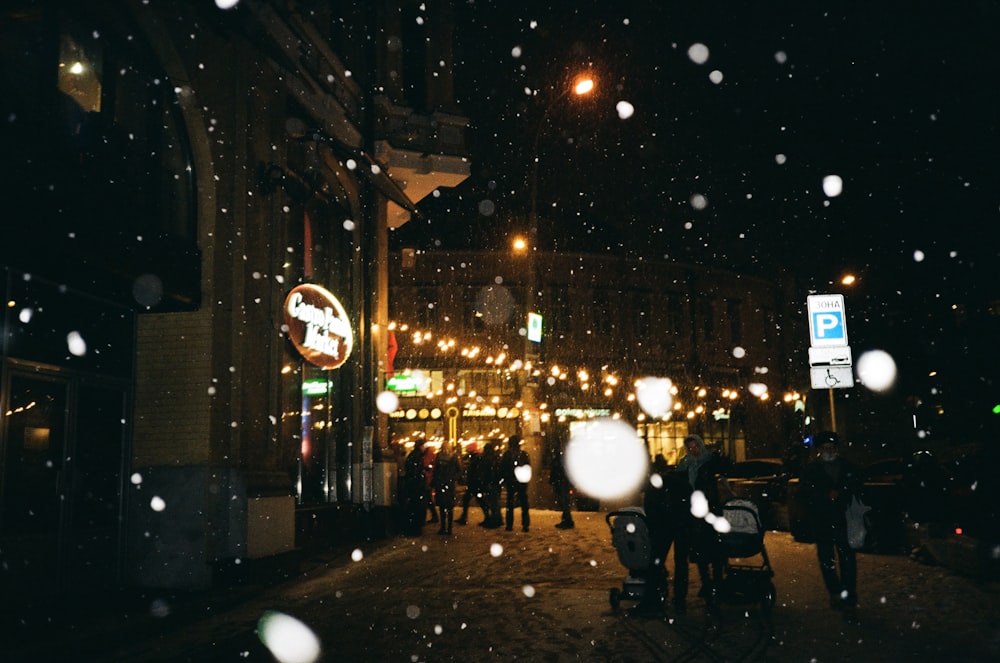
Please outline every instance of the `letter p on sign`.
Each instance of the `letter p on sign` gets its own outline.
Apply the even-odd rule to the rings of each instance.
[[[842,339],[844,335],[843,330],[842,317],[839,312],[830,312],[828,313],[818,313],[814,314],[814,328],[816,333],[817,339]]]

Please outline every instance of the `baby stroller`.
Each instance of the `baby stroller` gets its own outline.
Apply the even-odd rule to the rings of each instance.
[[[649,592],[663,591],[665,587],[658,588],[654,586],[653,573],[652,541],[644,509],[637,507],[626,507],[620,510],[606,514],[606,521],[611,531],[612,541],[620,561],[627,569],[628,573],[621,588],[616,587],[611,589],[609,599],[612,610],[617,611],[622,601],[642,601],[649,598]],[[660,604],[665,597],[661,595],[659,599]]]
[[[764,531],[757,506],[749,500],[733,499],[723,504],[722,515],[730,526],[729,531],[719,534],[726,559],[720,597],[726,600],[742,603],[760,603],[765,615],[769,614],[776,601],[776,591],[772,579],[774,575],[764,543]],[[759,558],[759,563],[755,563],[755,558]]]

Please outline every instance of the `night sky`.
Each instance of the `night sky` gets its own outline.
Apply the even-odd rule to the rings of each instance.
[[[993,47],[1000,6],[992,2],[916,3],[839,3],[827,10],[817,3],[521,2],[475,0],[459,6],[455,85],[462,110],[472,121],[473,176],[462,186],[424,204],[432,223],[429,236],[413,223],[409,233],[453,245],[494,246],[527,210],[532,137],[547,106],[549,111],[539,142],[539,205],[544,235],[561,248],[588,248],[745,268],[783,265],[822,283],[838,276],[840,269],[875,270],[870,277],[889,278],[920,271],[961,278],[974,268],[997,276],[994,229],[1000,220],[1000,131],[1000,57]],[[598,81],[598,93],[587,99],[564,98],[551,102],[572,71],[591,70]],[[825,175],[841,176],[844,193],[832,198],[823,193]],[[698,65],[687,53],[693,43],[707,46],[708,60]],[[615,110],[619,100],[631,103],[635,114],[623,120]],[[701,194],[708,206],[695,210],[691,197]],[[530,99],[523,89],[538,89]]]
[[[501,249],[526,225],[533,135],[538,135],[541,249],[581,250],[684,261],[764,274],[781,268],[796,277],[804,291],[832,292],[842,273],[850,270],[861,279],[848,296],[849,310],[871,326],[872,339],[910,334],[910,347],[898,350],[904,362],[916,351],[940,355],[941,346],[969,361],[986,362],[975,382],[991,381],[997,353],[984,328],[965,330],[955,339],[947,317],[954,304],[982,312],[1000,293],[1000,164],[1000,52],[995,48],[1000,2],[549,2],[473,0],[457,7],[456,90],[463,113],[471,119],[472,177],[461,186],[421,203],[429,220],[412,222],[392,236],[394,246]],[[556,98],[574,72],[588,68],[598,81],[598,92],[587,99]],[[843,183],[840,195],[824,193],[824,176],[838,175]],[[708,59],[699,64],[688,50],[697,43],[707,47]],[[615,106],[622,100],[634,106],[634,115],[623,120]],[[969,359],[985,347],[991,356]]]

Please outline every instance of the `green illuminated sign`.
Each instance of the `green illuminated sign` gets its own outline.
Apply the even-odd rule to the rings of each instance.
[[[418,390],[418,383],[414,376],[410,375],[395,375],[387,380],[386,388],[391,391],[398,394],[416,394]]]
[[[327,392],[327,380],[307,380],[302,383],[302,390],[305,395],[312,396],[316,396],[325,395]]]
[[[529,312],[528,317],[528,322],[527,337],[529,341],[540,343],[542,339],[543,317],[539,314],[533,312]]]

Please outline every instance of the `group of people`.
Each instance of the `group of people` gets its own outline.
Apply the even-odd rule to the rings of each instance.
[[[726,550],[719,534],[703,513],[692,514],[692,497],[697,491],[703,495],[711,512],[721,517],[723,504],[734,496],[726,480],[728,460],[707,448],[699,435],[688,435],[684,441],[686,454],[673,469],[659,455],[654,461],[649,482],[644,493],[644,509],[649,525],[653,562],[651,582],[660,590],[646,593],[641,609],[661,609],[660,597],[666,594],[667,574],[665,561],[672,546],[674,555],[673,606],[678,613],[685,613],[689,579],[689,563],[696,564],[701,583],[699,594],[710,608],[714,606],[723,577],[726,560]],[[839,436],[832,432],[821,432],[814,438],[813,447],[821,453],[802,471],[798,497],[806,508],[816,546],[819,567],[829,598],[831,608],[841,611],[848,623],[857,621],[857,570],[855,550],[848,543],[846,513],[854,497],[861,497],[862,481],[857,466],[839,454]]]
[[[667,590],[666,558],[673,548],[673,605],[678,614],[686,611],[690,564],[695,563],[701,583],[699,594],[710,608],[715,605],[724,574],[727,553],[717,530],[697,507],[692,513],[693,496],[703,497],[709,511],[721,517],[723,504],[734,496],[726,480],[729,460],[707,448],[700,435],[689,435],[684,439],[685,455],[674,468],[660,455],[654,460],[643,504],[649,526],[653,562],[651,583],[662,591],[647,592],[643,608],[662,609],[657,603]],[[483,512],[481,527],[514,529],[516,508],[521,508],[520,528],[527,533],[531,525],[528,491],[531,469],[530,458],[519,435],[512,435],[502,453],[499,441],[490,441],[464,463],[457,443],[445,441],[438,452],[426,448],[420,439],[406,458],[401,477],[401,502],[404,507],[404,534],[421,535],[429,510],[432,522],[440,523],[438,534],[451,535],[454,522],[465,526],[473,499]],[[848,544],[846,513],[854,497],[861,497],[862,481],[857,466],[840,455],[838,435],[824,431],[816,436],[812,446],[821,453],[801,473],[798,498],[806,508],[816,545],[819,566],[832,608],[841,611],[848,622],[856,621],[857,579],[856,551]],[[553,460],[550,477],[562,517],[556,528],[573,528],[569,481],[560,454]],[[458,499],[464,469],[466,490]],[[463,510],[456,520],[453,513],[459,502]],[[501,496],[506,492],[506,514],[501,508]]]
[[[466,463],[462,460],[460,447],[453,441],[445,441],[436,453],[425,445],[424,439],[418,440],[404,462],[400,485],[400,497],[404,515],[404,533],[412,536],[421,535],[429,510],[431,523],[441,523],[437,534],[450,535],[454,523],[466,525],[473,499],[483,512],[482,528],[498,528],[505,524],[508,531],[514,530],[515,510],[519,507],[521,530],[528,533],[530,526],[530,511],[527,486],[531,476],[530,458],[519,435],[511,435],[502,454],[499,441],[489,441],[480,452],[471,453]],[[459,502],[458,495],[464,471],[466,488],[461,498],[462,513],[455,520],[454,511]],[[501,496],[506,491],[506,518],[501,509]]]

